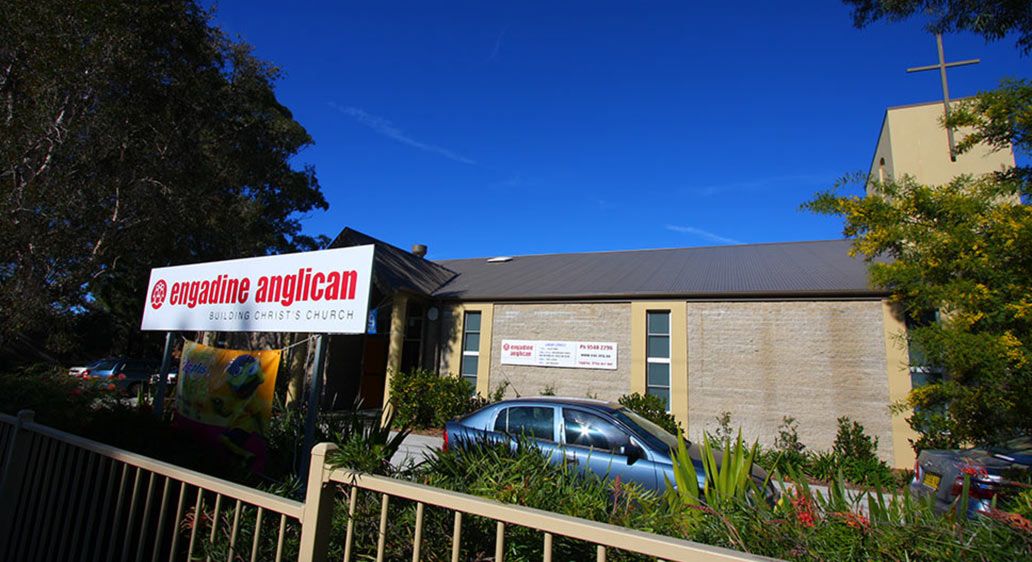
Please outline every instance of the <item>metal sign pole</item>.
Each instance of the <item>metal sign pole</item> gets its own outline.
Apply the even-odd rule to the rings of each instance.
[[[327,338],[325,334],[319,334],[315,336],[316,342],[315,357],[312,365],[307,408],[304,429],[304,436],[299,474],[301,482],[306,482],[311,458],[311,451],[314,445],[315,431],[320,404],[322,380],[325,366],[325,359],[327,344]]]
[[[167,384],[166,379],[168,371],[171,365],[171,357],[174,346],[174,336],[173,332],[166,332],[166,337],[163,357],[158,375],[158,380],[154,403],[154,414],[160,418],[164,410],[164,402]]]

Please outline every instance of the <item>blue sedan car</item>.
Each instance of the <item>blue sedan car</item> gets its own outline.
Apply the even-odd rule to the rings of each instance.
[[[586,399],[541,397],[506,400],[492,404],[464,417],[448,422],[445,428],[445,447],[452,443],[513,440],[522,436],[533,439],[537,446],[555,462],[565,461],[600,475],[635,482],[647,489],[660,492],[666,490],[666,480],[674,481],[671,451],[677,447],[677,437],[650,421],[618,404]],[[688,450],[696,469],[701,488],[705,481],[699,446],[690,443]],[[752,476],[759,486],[767,481],[767,472],[754,465]],[[767,494],[769,500],[777,494],[768,483]]]

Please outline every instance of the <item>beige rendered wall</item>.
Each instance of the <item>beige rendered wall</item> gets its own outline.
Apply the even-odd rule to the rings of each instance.
[[[464,303],[440,307],[441,321],[441,342],[435,342],[441,345],[440,362],[440,373],[459,377],[461,363],[462,349],[463,319],[466,311],[477,311],[481,313],[481,325],[476,392],[487,397],[490,386],[490,373],[493,362],[491,348],[494,305],[490,303]]]
[[[878,178],[878,165],[881,157],[886,156],[886,175],[897,178],[907,175],[913,176],[920,183],[931,185],[942,185],[961,175],[967,174],[978,175],[1009,169],[1016,164],[1012,150],[992,151],[987,145],[980,145],[963,154],[958,155],[955,162],[951,161],[946,131],[939,123],[944,114],[942,102],[889,108],[886,114],[875,157],[870,172],[874,178]],[[954,136],[958,143],[964,138],[966,129],[957,129]]]
[[[887,181],[892,179],[893,162],[892,157],[891,141],[887,124],[887,119],[883,123],[875,153],[869,172],[869,179],[881,182]]]
[[[771,445],[784,416],[796,417],[801,441],[812,449],[830,449],[833,443],[839,416],[847,416],[863,424],[869,434],[879,437],[879,455],[888,462],[894,461],[892,424],[882,301],[842,301],[794,302],[745,302],[687,303],[690,438],[699,438],[704,430],[716,428],[716,417],[723,411],[731,412],[733,425],[741,426],[745,435]]]
[[[554,304],[496,304],[493,318],[491,355],[492,361],[490,386],[492,390],[504,380],[511,384],[506,397],[539,395],[546,386],[553,386],[557,395],[576,397],[596,397],[602,400],[614,400],[630,391],[631,378],[630,373],[631,340],[630,303],[558,303]],[[499,364],[502,339],[611,342],[617,343],[617,370],[540,367]]]

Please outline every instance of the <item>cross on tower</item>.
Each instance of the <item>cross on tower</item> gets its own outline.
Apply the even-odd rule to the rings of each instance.
[[[950,100],[946,68],[969,65],[980,63],[980,59],[972,59],[947,63],[945,59],[941,33],[935,33],[939,60],[938,64],[925,66],[908,68],[908,73],[939,69],[943,92],[945,117],[948,119],[950,115]],[[956,161],[956,154],[954,137],[954,133],[952,127],[947,127],[947,132],[949,147],[951,161]]]

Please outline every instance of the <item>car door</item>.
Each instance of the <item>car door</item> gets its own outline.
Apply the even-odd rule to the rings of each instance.
[[[524,438],[529,439],[555,462],[561,461],[561,456],[558,452],[558,445],[557,432],[558,428],[556,408],[548,405],[520,405],[506,408],[500,411],[496,417],[494,431],[507,434],[514,444],[517,439]]]
[[[563,446],[568,462],[576,462],[579,468],[593,472],[604,477],[614,478],[619,476],[623,481],[635,482],[647,489],[658,490],[656,467],[645,448],[625,430],[616,423],[597,414],[576,408],[562,407]],[[626,455],[622,452],[635,449],[640,455]]]

